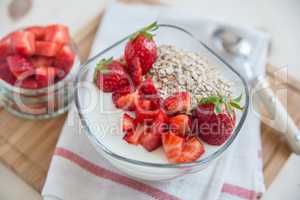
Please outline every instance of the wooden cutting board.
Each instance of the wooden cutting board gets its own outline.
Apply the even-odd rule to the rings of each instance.
[[[40,121],[25,120],[11,115],[1,108],[0,111],[0,161],[10,168],[20,177],[35,189],[40,192],[43,186],[47,173],[53,152],[66,116],[65,114],[53,119]],[[263,124],[262,129],[262,141],[263,145],[262,156],[264,167],[264,174],[267,187],[270,185],[291,153],[285,143],[275,134],[273,129]],[[288,81],[284,81],[273,74],[274,69],[269,64],[268,69],[268,76],[274,89],[281,88],[286,88],[288,91],[288,111],[300,127],[300,114],[296,111],[300,110],[300,89],[296,86],[300,84],[295,80],[288,78]],[[82,61],[86,60],[98,26],[101,19],[102,13],[80,30],[75,36],[75,40],[79,47]],[[277,75],[282,73],[276,73]]]

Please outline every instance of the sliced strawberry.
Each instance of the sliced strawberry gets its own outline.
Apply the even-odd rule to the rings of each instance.
[[[68,45],[64,45],[59,51],[56,56],[55,64],[54,64],[55,66],[64,70],[66,74],[68,74],[72,67],[75,59],[75,56],[72,50]]]
[[[13,52],[26,56],[30,56],[34,54],[35,52],[35,36],[33,33],[24,31],[17,31],[12,34],[12,46]]]
[[[46,32],[46,31],[45,27],[41,26],[32,26],[28,27],[24,30],[31,33],[35,35],[35,39],[38,40],[44,40]]]
[[[133,64],[134,65],[130,66],[130,75],[135,86],[139,86],[141,84],[142,80],[142,69],[141,64],[139,60],[140,59],[134,59]]]
[[[3,63],[1,63],[0,66],[0,79],[1,79],[12,85],[14,85],[16,80],[15,76],[12,74],[7,63],[5,62]]]
[[[52,58],[50,58],[42,56],[32,56],[34,57],[30,57],[29,60],[32,64],[34,68],[43,67],[53,66],[54,62],[54,59]]]
[[[140,139],[140,143],[146,150],[150,152],[153,151],[158,148],[162,145],[161,134],[157,133],[150,132],[146,131],[141,137]]]
[[[179,158],[180,158],[183,148],[184,139],[181,137],[174,135],[176,134],[170,133],[166,133],[162,134],[162,140],[163,148],[165,152],[167,159],[172,163],[176,163]]]
[[[12,73],[18,79],[22,79],[27,78],[24,76],[32,75],[34,69],[31,63],[25,58],[21,56],[17,55],[13,56],[8,56],[7,58],[7,62],[9,66],[9,68]]]
[[[129,115],[125,113],[124,115],[123,113],[122,127],[123,131],[127,133],[128,132],[133,131],[134,126],[133,121],[134,123],[134,118]]]
[[[115,105],[116,105],[117,100],[122,96],[126,95],[130,93],[134,92],[134,88],[133,88],[128,85],[121,87],[116,90],[112,93],[112,100]]]
[[[126,133],[124,137],[123,138],[125,141],[131,144],[138,145],[139,143],[139,141],[141,137],[145,131],[145,126],[142,124],[138,124],[132,132],[130,132]]]
[[[196,160],[205,152],[204,145],[194,136],[186,139],[186,140],[184,143],[182,152],[180,156],[176,160],[177,164],[178,163],[192,162]]]
[[[152,79],[153,78],[149,77],[140,85],[139,92],[142,95],[153,95],[157,94],[157,90],[153,83]]]
[[[62,44],[66,44],[70,42],[69,30],[67,26],[57,24],[53,24],[46,27],[45,41],[58,43]]]
[[[37,89],[39,86],[37,81],[33,78],[26,78],[28,79],[20,80],[20,82],[18,81],[20,83],[16,83],[22,88],[29,89]]]
[[[137,98],[138,98],[136,93],[134,92],[135,93],[130,93],[120,97],[116,100],[115,105],[116,107],[124,110],[133,111],[135,110],[135,102]]]
[[[49,57],[53,57],[57,54],[61,47],[61,45],[57,43],[49,42],[40,41],[36,41],[35,44],[36,51],[35,54],[38,55]]]
[[[10,34],[9,36],[7,36],[4,38],[0,40],[0,62],[1,62],[5,61],[6,57],[12,53],[11,40]]]
[[[189,110],[190,106],[190,97],[189,93],[185,92],[178,92],[176,93],[164,100],[163,104],[164,108],[168,114],[182,113],[186,113]]]
[[[54,67],[40,67],[35,70],[36,81],[37,80],[39,87],[45,87],[54,83],[56,74],[56,71]]]
[[[188,115],[182,114],[181,114],[174,116],[169,119],[170,127],[171,131],[178,135],[183,136],[185,136],[189,131],[190,133],[190,128],[191,124],[190,117]]]
[[[153,121],[152,126],[151,125],[152,132],[162,134],[169,130],[169,126],[168,125],[169,119],[164,111],[160,109],[158,112],[158,113]]]

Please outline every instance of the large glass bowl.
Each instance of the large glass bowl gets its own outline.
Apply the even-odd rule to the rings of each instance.
[[[223,145],[218,147],[205,144],[206,153],[194,162],[178,164],[169,164],[165,158],[161,148],[153,152],[147,152],[141,147],[128,144],[122,140],[123,134],[121,130],[122,118],[123,111],[116,109],[112,103],[111,94],[100,91],[93,83],[93,74],[97,63],[103,58],[107,58],[111,57],[118,58],[123,55],[124,48],[128,40],[129,36],[126,37],[102,51],[82,65],[81,70],[77,78],[77,86],[75,92],[75,101],[79,116],[85,133],[98,152],[117,168],[128,175],[137,178],[147,180],[168,180],[189,173],[195,173],[203,169],[217,160],[225,153],[236,139],[245,121],[248,112],[249,102],[249,94],[246,82],[239,73],[203,43],[187,31],[174,25],[160,24],[158,29],[155,32],[155,39],[158,45],[165,44],[173,45],[186,51],[197,52],[203,56],[211,64],[217,67],[225,77],[233,82],[233,92],[235,96],[243,94],[242,104],[245,108],[243,112],[237,112],[237,123],[232,135]]]

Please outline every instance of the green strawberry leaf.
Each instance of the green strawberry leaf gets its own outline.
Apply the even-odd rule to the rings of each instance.
[[[158,29],[159,27],[157,23],[157,21],[154,22],[150,24],[145,27],[144,27],[138,31],[134,33],[130,36],[130,40],[134,40],[138,35],[143,34],[147,39],[152,40],[154,35],[151,33],[149,32],[152,32]]]
[[[105,58],[100,60],[97,64],[97,65],[94,72],[94,78],[93,76],[94,82],[97,80],[97,73],[100,72],[103,74],[108,74],[109,72],[108,67],[107,69],[107,65],[111,64],[113,60],[113,57],[109,57],[111,58],[105,59]]]
[[[238,97],[234,98],[233,101],[238,102],[240,102],[242,98],[242,92]]]
[[[221,104],[219,103],[217,104],[215,104],[215,110],[214,108],[215,113],[221,113],[222,111]]]
[[[244,108],[240,106],[239,102],[233,101],[231,101],[230,104],[231,106],[239,110],[243,110]]]

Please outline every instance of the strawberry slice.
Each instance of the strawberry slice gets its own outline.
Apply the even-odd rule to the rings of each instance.
[[[184,139],[181,137],[177,136],[174,134],[170,132],[168,133],[166,133],[162,134],[162,140],[163,148],[165,152],[167,159],[172,163],[176,163],[179,158],[180,158],[183,148]]]
[[[34,68],[44,67],[53,66],[54,62],[54,59],[52,58],[50,58],[42,56],[32,56],[34,57],[30,57],[29,60],[32,64]]]
[[[17,83],[21,88],[30,89],[37,89],[39,86],[37,81],[33,78],[28,78],[23,80],[22,81],[21,79],[19,83]]]
[[[0,66],[0,79],[1,79],[12,85],[14,85],[16,80],[15,76],[12,74],[7,63],[5,62],[3,63],[1,63]]]
[[[12,46],[13,52],[26,56],[30,56],[34,54],[35,52],[35,36],[33,33],[24,31],[17,31],[12,34]]]
[[[133,82],[135,86],[139,86],[141,84],[142,80],[142,69],[141,64],[138,58],[136,59],[134,59],[133,64],[134,65],[130,66],[130,74]]]
[[[180,114],[175,116],[169,119],[170,127],[171,131],[176,134],[182,136],[184,136],[190,131],[191,121],[189,116],[184,114]]]
[[[112,100],[115,105],[116,105],[117,100],[122,96],[126,95],[130,93],[134,92],[134,89],[128,85],[127,85],[125,86],[124,86],[120,88],[119,88],[112,93]]]
[[[17,55],[13,56],[8,56],[7,58],[7,62],[9,66],[9,68],[12,73],[18,79],[22,79],[27,78],[24,76],[32,75],[34,69],[31,63],[25,58],[21,56]]]
[[[66,44],[69,43],[70,39],[69,35],[69,31],[68,27],[63,25],[58,24],[54,24],[46,27],[45,41],[58,43],[62,44]]]
[[[66,74],[68,74],[72,67],[75,59],[75,56],[72,50],[69,45],[64,45],[59,51],[56,56],[55,64],[54,64],[55,66],[64,70]]]
[[[28,27],[24,30],[31,33],[35,35],[35,39],[38,40],[44,40],[46,32],[46,31],[45,27],[41,26],[32,26]]]
[[[10,35],[8,36],[7,36],[1,40],[0,41],[0,62],[1,62],[5,61],[6,57],[10,54],[12,53],[11,43],[11,39]]]
[[[163,103],[163,105],[165,109],[168,114],[182,113],[186,113],[189,110],[190,106],[190,97],[189,93],[185,92],[178,92],[168,97]]]
[[[60,49],[61,47],[61,45],[57,43],[49,42],[40,41],[36,41],[35,44],[36,51],[35,54],[38,55],[49,57],[54,57]]]
[[[54,83],[56,74],[56,69],[53,67],[40,67],[35,70],[36,81],[37,80],[39,87],[45,87],[53,83]]]
[[[157,94],[157,90],[156,87],[155,87],[151,77],[149,77],[140,85],[139,92],[142,95],[155,95]]]
[[[179,163],[192,162],[196,160],[205,152],[204,145],[194,136],[186,139],[186,140],[184,143],[182,152],[179,158],[176,159],[176,162]]]
[[[140,143],[146,150],[150,152],[155,150],[161,146],[162,145],[161,134],[157,133],[149,132],[144,132],[140,139]]]
[[[134,92],[135,93],[130,93],[120,97],[116,100],[115,105],[116,107],[124,110],[133,111],[135,110],[135,102],[137,98],[138,98],[136,93]]]
[[[139,143],[139,141],[141,137],[145,131],[145,126],[142,124],[138,124],[132,132],[128,132],[124,135],[123,139],[128,143],[136,145],[140,144]]]
[[[122,123],[123,123],[122,127],[123,131],[127,133],[133,131],[134,125],[134,118],[129,115],[125,113],[124,115],[123,113],[123,118]]]

